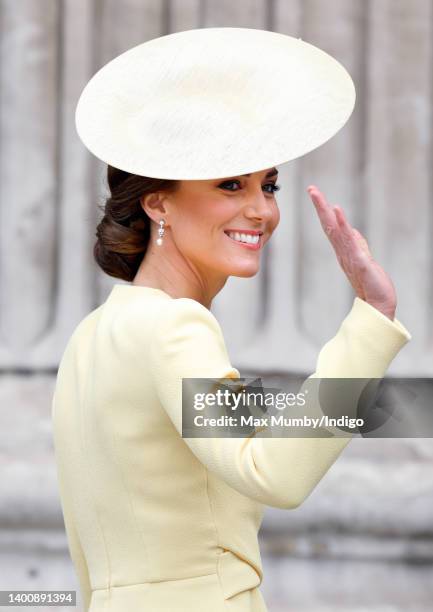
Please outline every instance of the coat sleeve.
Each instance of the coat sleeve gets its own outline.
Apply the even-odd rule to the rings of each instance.
[[[279,438],[261,437],[257,435],[246,438],[182,438],[201,463],[238,492],[263,504],[284,509],[296,508],[306,499],[352,438],[348,437],[318,438]],[[156,391],[160,401],[180,435],[182,435],[182,378],[240,378],[240,372],[230,364],[221,329],[214,315],[203,305],[189,298],[178,298],[165,303],[154,328],[150,350],[150,359]],[[391,361],[412,336],[398,320],[392,321],[372,306],[357,297],[335,336],[323,346],[318,356],[316,371],[310,377],[382,378]]]

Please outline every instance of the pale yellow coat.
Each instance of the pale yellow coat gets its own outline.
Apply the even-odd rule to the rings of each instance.
[[[257,536],[265,505],[286,509],[296,508],[306,499],[352,438],[181,438],[181,377],[238,378],[241,373],[231,365],[220,327],[214,315],[200,303],[188,298],[174,299],[162,290],[116,283],[106,301],[82,320],[69,340],[60,363],[53,400],[53,426],[59,489],[71,556],[76,569],[86,612],[267,612],[259,586],[262,580],[262,568]],[[320,351],[314,377],[383,377],[392,359],[412,336],[398,320],[392,321],[358,297],[336,334]]]

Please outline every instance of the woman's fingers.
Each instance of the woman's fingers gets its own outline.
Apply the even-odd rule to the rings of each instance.
[[[357,249],[357,244],[347,221],[341,208],[337,206],[331,206],[327,201],[324,195],[314,186],[309,186],[308,191],[317,211],[321,225],[337,253],[343,258],[348,249]]]
[[[355,247],[357,246],[356,237],[355,239],[354,229],[350,225],[346,218],[343,210],[339,206],[335,206],[334,208],[336,216],[341,232],[342,237],[345,239],[347,245]]]
[[[324,195],[313,185],[308,187],[308,191],[318,213],[321,224],[327,235],[336,248],[337,245],[333,239],[337,237],[342,238],[347,246],[351,246],[355,248],[361,246],[365,252],[369,252],[367,243],[364,237],[358,231],[351,227],[342,208],[338,205],[332,206],[328,203]]]
[[[370,252],[367,240],[365,238],[357,229],[353,228],[353,231],[358,242],[360,246],[367,255],[371,258],[372,258],[371,252]]]
[[[355,260],[358,264],[359,268],[363,262],[364,264],[366,256],[369,261],[373,259],[366,239],[356,228],[351,227],[344,215],[344,213],[340,208],[338,213],[336,213],[342,221],[342,225],[341,225],[343,234],[347,243],[350,247],[350,252]]]
[[[340,265],[343,270],[353,283],[357,268],[364,268],[365,256],[372,259],[367,242],[360,232],[351,227],[342,208],[338,205],[332,206],[328,203],[324,195],[313,185],[308,188],[309,195],[312,199],[318,214],[321,224],[333,247]]]
[[[335,213],[331,207],[327,202],[323,194],[314,186],[308,187],[308,192],[312,200],[318,214],[321,225],[328,238],[332,241],[332,238],[337,228],[337,221]]]

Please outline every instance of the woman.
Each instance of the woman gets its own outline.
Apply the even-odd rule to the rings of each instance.
[[[257,537],[265,505],[288,509],[299,507],[344,449],[351,438],[264,438],[256,435],[246,438],[182,438],[182,378],[240,378],[240,373],[230,363],[220,326],[209,308],[229,276],[252,277],[258,272],[262,249],[277,227],[280,215],[275,195],[278,170],[272,165],[219,179],[200,177],[202,158],[188,159],[196,178],[170,179],[137,174],[108,165],[109,196],[98,228],[94,256],[104,271],[131,284],[115,284],[106,301],[81,321],[70,338],[59,367],[53,405],[54,436],[61,501],[71,555],[77,571],[85,610],[190,612],[267,612],[259,587],[263,576]],[[340,207],[331,207],[315,185],[308,190],[324,230],[357,297],[337,333],[320,351],[314,377],[382,377],[394,357],[411,336],[395,317],[396,297],[392,281],[370,254],[365,238],[349,225]],[[161,153],[161,177],[165,158]]]

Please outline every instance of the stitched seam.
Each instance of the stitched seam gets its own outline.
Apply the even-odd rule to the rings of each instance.
[[[149,558],[149,554],[145,540],[142,532],[140,528],[134,506],[132,500],[132,498],[129,487],[127,485],[126,480],[124,476],[121,464],[118,458],[117,447],[118,449],[116,434],[114,430],[113,432],[114,453],[121,477],[124,488],[128,497],[128,500],[135,526],[143,545],[143,547],[147,561],[147,570],[150,570]]]
[[[217,572],[207,573],[208,574],[190,576],[183,578],[169,579],[149,581],[141,583],[134,583],[118,585],[111,585],[110,589],[117,588],[132,587],[136,586],[156,584],[168,582],[177,582],[210,576],[214,576],[217,575]],[[110,590],[106,587],[97,588],[91,590],[93,591],[99,591]]]
[[[211,498],[209,491],[209,472],[206,466],[203,466],[205,471],[206,479],[205,489],[211,515],[212,521],[216,536],[216,542],[217,546],[221,546],[221,544],[218,530],[214,512],[212,505]],[[223,599],[223,605],[227,610],[227,605],[224,593],[223,584],[222,586],[220,574],[218,570],[218,565],[219,557],[221,553],[217,553],[215,560],[215,568]]]
[[[157,366],[155,363],[155,354],[154,349],[157,338],[158,340],[159,329],[162,323],[163,315],[162,312],[159,317],[155,314],[153,321],[153,331],[150,335],[149,344],[149,358],[148,362],[149,366],[152,389],[154,396],[161,402],[158,392],[157,386],[155,382],[155,374],[157,370]],[[137,351],[137,357],[140,355]],[[160,311],[161,313],[162,307]]]
[[[155,344],[158,338],[159,330],[164,315],[160,315],[160,317],[155,319],[149,345],[150,365],[152,384],[155,395],[160,400],[155,382],[155,372],[157,368],[155,363],[154,356],[155,355],[154,350]],[[214,514],[210,498],[208,487],[209,476],[207,467],[201,464],[205,473],[205,489],[213,525],[216,537],[216,545],[220,547],[220,542]],[[226,609],[227,607],[224,592],[220,577],[218,570],[218,554],[216,554],[215,561],[215,574],[217,575],[223,599],[223,604]]]

